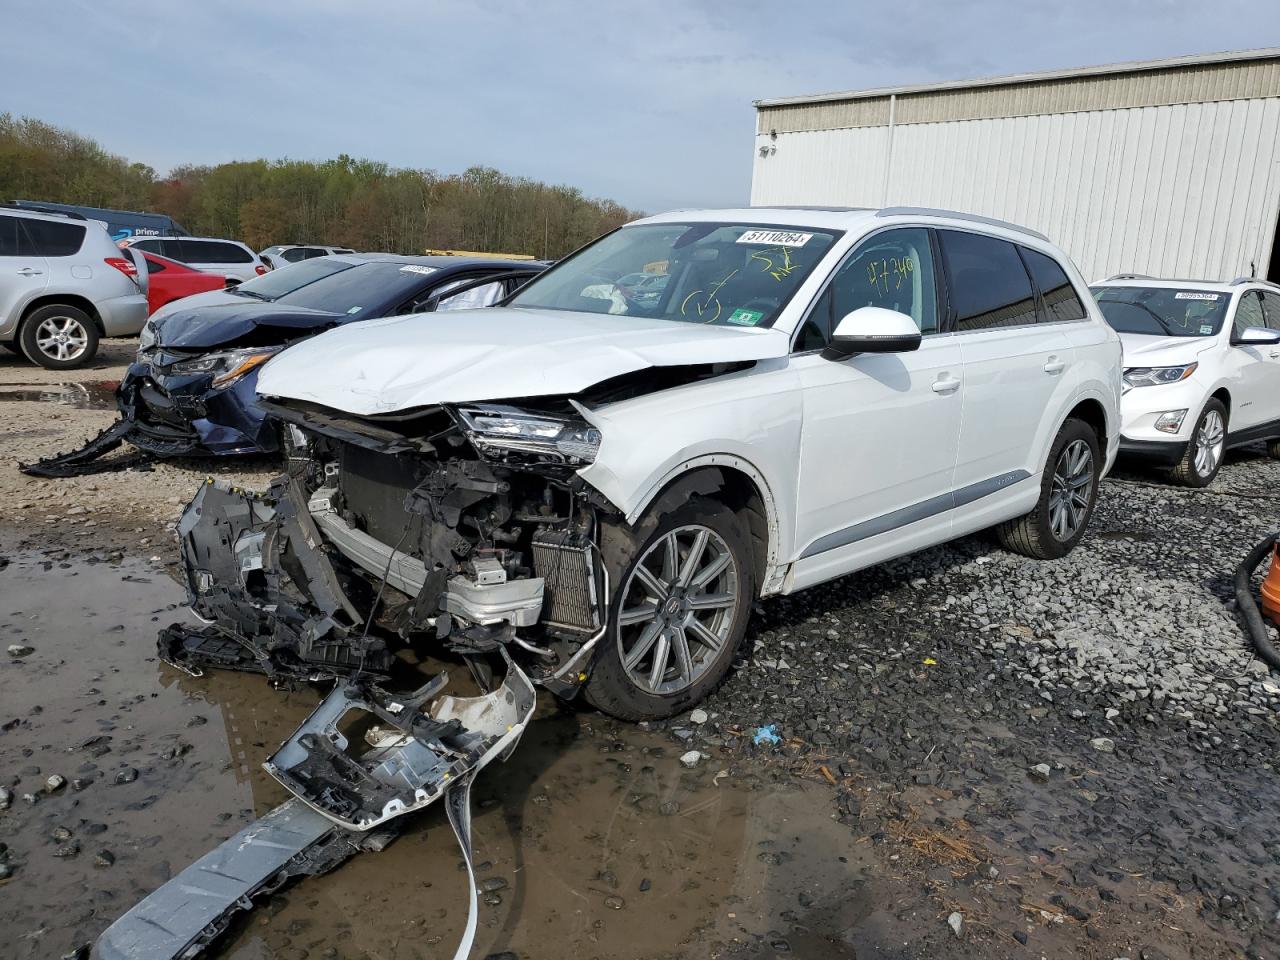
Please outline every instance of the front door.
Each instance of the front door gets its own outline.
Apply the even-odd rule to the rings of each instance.
[[[948,537],[950,521],[948,513],[964,392],[958,338],[940,331],[934,259],[928,229],[895,227],[870,236],[848,255],[801,328],[792,362],[802,385],[803,423],[798,490],[796,545],[799,555],[791,590]],[[894,354],[865,354],[838,361],[823,358],[819,349],[839,319],[863,305],[883,307],[911,315],[924,335],[919,350]]]
[[[1239,344],[1233,342],[1246,329],[1267,326],[1261,293],[1256,290],[1247,290],[1240,295],[1234,311],[1227,367],[1234,381],[1230,388],[1232,401],[1227,428],[1230,435],[1259,426],[1280,415],[1274,410],[1278,404],[1276,371],[1280,369],[1272,363],[1270,354],[1277,351],[1276,346]],[[1189,416],[1198,417],[1200,411],[1193,411]]]

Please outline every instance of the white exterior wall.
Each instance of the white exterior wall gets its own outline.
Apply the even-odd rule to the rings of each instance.
[[[1125,271],[1156,276],[1225,279],[1251,273],[1251,260],[1265,277],[1280,210],[1280,98],[1152,106],[1045,115],[905,124],[881,126],[757,135],[751,199],[753,205],[811,204],[875,207],[901,205],[940,207],[1000,218],[1037,229],[1065,249],[1090,281]],[[760,147],[777,148],[762,157]]]

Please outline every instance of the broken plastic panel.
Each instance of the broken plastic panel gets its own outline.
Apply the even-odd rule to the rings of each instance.
[[[462,698],[441,694],[448,681],[444,673],[410,695],[393,695],[372,685],[339,685],[265,764],[265,769],[300,799],[336,823],[363,832],[434,802],[455,781],[512,748],[530,718],[536,698],[533,686],[523,672],[506,657],[507,676],[498,690],[476,697]],[[347,732],[362,727],[362,720],[367,725],[359,742]]]

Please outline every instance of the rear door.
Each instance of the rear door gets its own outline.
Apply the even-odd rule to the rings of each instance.
[[[23,225],[23,218],[0,214],[0,330],[11,340],[24,306],[44,291],[48,284],[48,265],[44,257],[37,256],[31,241]]]
[[[964,396],[955,483],[958,497],[983,496],[1038,475],[1070,396],[1064,375],[1075,353],[1060,323],[1042,322],[1032,281],[1017,246],[1008,240],[973,232],[950,229],[938,231],[954,321],[963,356]]]
[[[1276,404],[1276,389],[1273,379],[1276,368],[1269,354],[1278,350],[1272,346],[1243,344],[1235,342],[1247,328],[1267,327],[1261,291],[1250,289],[1239,294],[1231,321],[1231,338],[1228,368],[1233,371],[1235,383],[1230,386],[1232,401],[1228,425],[1228,435],[1259,426],[1278,415],[1272,412]]]

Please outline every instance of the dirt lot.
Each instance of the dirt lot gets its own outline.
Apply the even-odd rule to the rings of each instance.
[[[639,729],[543,700],[514,760],[485,772],[477,790],[476,843],[485,895],[476,958],[902,957],[1280,958],[1279,683],[1248,651],[1230,603],[1230,572],[1252,543],[1280,525],[1280,464],[1248,450],[1232,456],[1210,492],[1175,490],[1154,474],[1126,471],[1108,481],[1089,537],[1069,559],[1040,565],[1007,555],[979,536],[758,607],[740,666],[701,712]],[[272,465],[187,462],[66,481],[34,481],[15,464],[73,447],[113,419],[106,399],[133,345],[109,343],[99,367],[68,377],[0,356],[0,405],[10,426],[0,440],[0,642],[31,646],[30,654],[0,660],[0,783],[14,793],[0,827],[0,958],[59,957],[84,944],[146,892],[284,797],[258,765],[316,702],[322,690],[275,692],[256,676],[185,677],[154,659],[155,630],[183,614],[171,523],[197,483],[211,471],[249,486],[265,482]],[[221,953],[234,958],[408,958],[450,956],[465,918],[465,879],[442,811],[430,810],[388,849],[285,891],[233,930]],[[757,729],[771,724],[781,742],[752,744]],[[692,770],[677,761],[691,748],[704,756]],[[48,793],[50,774],[71,782]]]

